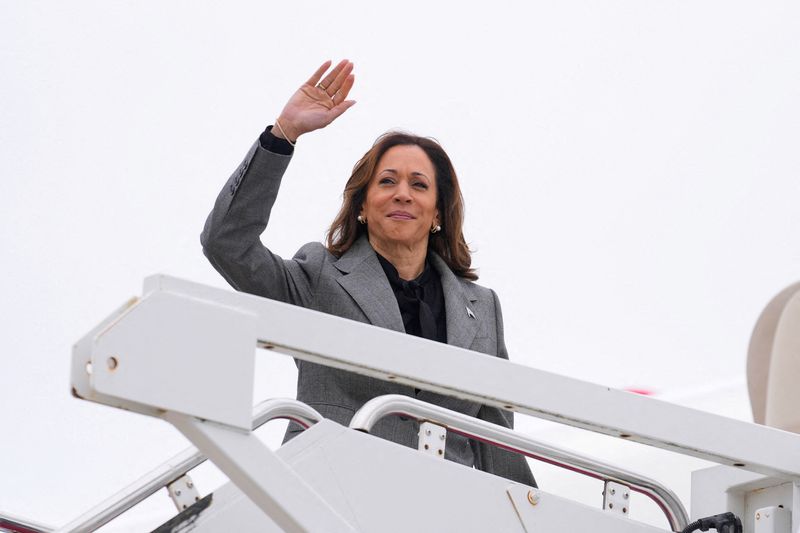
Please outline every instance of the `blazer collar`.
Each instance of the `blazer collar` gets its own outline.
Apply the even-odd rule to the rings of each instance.
[[[364,312],[371,324],[404,333],[404,327],[396,299],[377,257],[366,236],[361,236],[346,253],[341,256],[333,265],[345,275],[339,278],[338,282],[350,295]],[[448,344],[469,349],[477,333],[479,321],[487,317],[476,316],[473,304],[476,300],[467,282],[454,274],[443,260],[434,251],[429,251],[431,263],[440,275],[444,295]]]
[[[345,275],[338,278],[338,282],[350,295],[365,314],[371,324],[381,327],[401,332],[405,331],[402,319],[396,299],[377,257],[366,236],[361,236],[333,265]]]
[[[431,250],[429,254],[431,263],[439,273],[442,285],[445,301],[445,306],[448,344],[469,349],[477,333],[479,321],[487,317],[476,316],[473,303],[477,300],[467,281],[455,275],[443,259],[437,254]]]

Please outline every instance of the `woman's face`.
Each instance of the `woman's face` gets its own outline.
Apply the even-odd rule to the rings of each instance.
[[[386,151],[377,164],[376,171],[367,188],[366,197],[360,214],[366,219],[370,242],[375,246],[384,249],[399,246],[414,248],[427,245],[431,228],[439,222],[435,169],[432,163],[423,149],[415,145],[398,145]]]

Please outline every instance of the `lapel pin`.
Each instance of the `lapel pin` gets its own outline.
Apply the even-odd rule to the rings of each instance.
[[[470,318],[474,319],[476,318],[475,315],[472,310],[468,307],[466,307],[467,314]]]

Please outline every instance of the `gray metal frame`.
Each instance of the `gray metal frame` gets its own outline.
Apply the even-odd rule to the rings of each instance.
[[[688,514],[679,499],[671,490],[654,480],[585,455],[563,449],[557,449],[503,427],[475,418],[401,395],[385,395],[369,401],[353,416],[349,428],[369,432],[378,421],[387,415],[396,415],[444,426],[449,431],[490,444],[591,477],[605,481],[613,481],[623,484],[653,500],[663,511],[673,531],[681,531],[688,523]]]

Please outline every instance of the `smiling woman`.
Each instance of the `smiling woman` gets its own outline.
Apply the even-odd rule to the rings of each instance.
[[[356,102],[346,99],[354,83],[353,64],[344,60],[326,74],[332,63],[326,61],[291,97],[273,126],[267,127],[220,193],[201,236],[204,253],[215,267],[235,289],[506,359],[501,308],[494,292],[476,284],[469,251],[462,232],[464,207],[456,174],[449,158],[437,141],[394,131],[381,136],[356,165],[345,187],[343,206],[329,229],[327,245],[308,243],[290,261],[280,258],[261,243],[260,236],[265,229],[284,174],[299,136],[326,127]],[[387,394],[405,394],[509,428],[513,427],[512,412],[298,360],[297,398],[318,410],[324,416],[346,426],[357,409],[370,399]],[[534,486],[535,481],[524,457],[454,434],[448,435],[444,458]],[[372,434],[416,448],[419,428],[416,421],[395,417],[384,419],[374,427]],[[303,429],[291,423],[284,439],[289,440]]]
[[[470,267],[471,261],[470,253],[462,232],[464,207],[459,184],[451,161],[440,145],[431,139],[400,132],[390,132],[381,136],[357,164],[345,187],[343,204],[328,233],[328,249],[338,256],[347,251],[357,238],[367,232],[372,248],[391,261],[404,279],[413,279],[419,275],[429,247],[439,255],[458,276],[475,281],[478,277]]]

